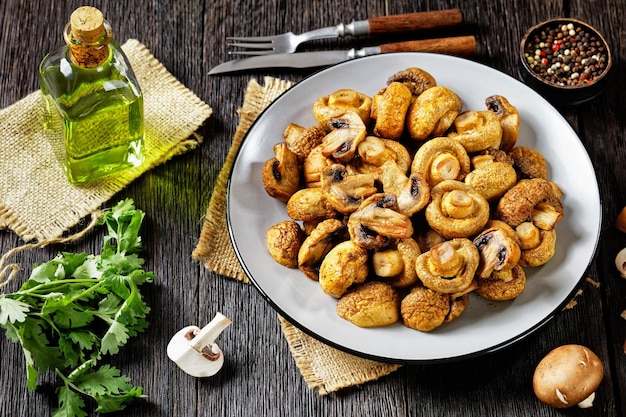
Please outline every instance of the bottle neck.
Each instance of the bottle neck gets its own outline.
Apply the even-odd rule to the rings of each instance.
[[[106,61],[109,57],[109,44],[112,39],[112,30],[109,24],[105,20],[103,33],[101,37],[94,42],[82,42],[76,37],[72,31],[70,22],[67,24],[64,30],[64,38],[70,50],[70,56],[73,63],[78,66],[84,68],[96,68]]]

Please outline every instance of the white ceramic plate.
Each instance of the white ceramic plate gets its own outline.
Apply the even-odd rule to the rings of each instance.
[[[238,257],[245,271],[255,285],[278,312],[303,331],[328,344],[357,355],[384,361],[410,363],[434,362],[474,356],[499,349],[521,339],[541,326],[569,301],[594,256],[600,232],[601,214],[599,192],[594,170],[584,147],[566,120],[544,99],[519,81],[496,70],[471,61],[449,56],[418,53],[399,53],[356,59],[321,71],[297,84],[271,104],[250,129],[233,166],[227,197],[227,212],[230,234]],[[564,191],[564,219],[557,225],[557,250],[552,260],[545,267],[526,269],[528,278],[526,289],[517,299],[507,302],[488,302],[472,294],[469,308],[460,318],[429,333],[409,329],[400,323],[382,328],[360,328],[338,317],[335,311],[336,300],[322,292],[318,283],[307,278],[298,270],[291,270],[276,263],[266,251],[265,232],[267,228],[288,218],[284,204],[268,196],[262,186],[262,169],[266,160],[273,157],[273,146],[282,140],[282,131],[290,121],[305,126],[313,125],[312,106],[316,99],[342,88],[351,88],[371,96],[384,86],[389,75],[409,67],[419,67],[431,73],[440,85],[450,88],[460,96],[466,109],[485,110],[484,99],[493,94],[503,95],[517,108],[521,116],[518,144],[532,147],[543,153],[550,165],[550,176]]]

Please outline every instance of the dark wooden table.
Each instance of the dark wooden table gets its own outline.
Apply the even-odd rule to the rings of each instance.
[[[622,0],[574,0],[561,2],[496,0],[459,1],[309,0],[114,1],[98,0],[91,3],[104,11],[120,43],[131,37],[140,40],[172,73],[215,110],[200,132],[207,140],[198,150],[180,156],[140,177],[118,196],[134,198],[136,205],[147,213],[143,232],[146,269],[156,272],[157,283],[143,288],[152,309],[149,329],[124,348],[115,363],[137,384],[143,386],[149,399],[135,403],[120,415],[149,416],[250,416],[314,415],[335,416],[370,415],[443,416],[623,416],[626,411],[626,321],[619,316],[626,307],[626,281],[619,276],[613,263],[617,251],[626,244],[626,236],[612,228],[613,219],[626,203],[624,96],[626,85],[624,73],[626,8]],[[225,37],[234,34],[260,35],[291,30],[298,32],[365,17],[455,7],[463,10],[466,24],[458,31],[478,36],[478,55],[472,59],[517,77],[518,42],[527,28],[544,19],[572,15],[600,27],[611,44],[615,59],[610,88],[598,99],[575,108],[559,108],[584,143],[596,169],[602,200],[602,230],[597,257],[586,275],[600,284],[599,289],[585,281],[575,308],[563,311],[538,331],[514,345],[490,355],[448,364],[406,366],[380,380],[321,397],[306,386],[290,353],[272,308],[253,287],[212,274],[190,257],[199,237],[204,215],[238,121],[237,111],[251,74],[210,77],[206,72],[213,66],[227,59]],[[44,54],[62,44],[61,31],[70,14],[82,1],[8,0],[0,1],[0,107],[8,106],[38,88],[37,67]],[[601,357],[606,372],[592,409],[553,410],[540,403],[532,394],[531,373],[542,356],[557,345],[576,342],[588,346]],[[227,365],[217,377],[203,380],[187,377],[164,354],[168,339],[185,325],[206,323],[218,310],[223,312],[235,322],[219,339],[228,356]],[[0,337],[0,415],[49,416],[55,400],[50,383],[28,394],[24,382],[24,361],[20,347]],[[102,247],[100,233],[84,241],[63,247],[49,247],[20,254],[14,259],[23,266],[20,277],[26,280],[32,264],[45,262],[62,249],[95,253]],[[255,74],[258,79],[267,74],[298,82],[312,71],[266,71]],[[13,232],[0,232],[1,253],[23,243]],[[348,40],[333,43],[347,47]]]

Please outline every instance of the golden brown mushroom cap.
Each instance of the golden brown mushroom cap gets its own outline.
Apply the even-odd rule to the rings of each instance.
[[[274,146],[275,157],[267,160],[264,166],[262,177],[264,188],[269,195],[281,201],[285,202],[300,188],[300,173],[301,169],[297,155],[289,150],[285,142],[281,142]]]
[[[415,98],[410,106],[407,114],[406,125],[409,135],[415,140],[421,141],[426,139],[430,136],[442,136],[451,125],[456,117],[460,112],[462,108],[462,101],[458,95],[446,87],[440,86],[435,86],[425,90],[425,91]]]
[[[360,327],[377,327],[386,326],[394,323],[400,319],[400,297],[398,293],[390,284],[377,281],[371,281],[356,286],[339,299],[336,306],[336,312],[341,317]]]
[[[438,292],[451,294],[454,293],[461,293],[472,284],[479,262],[479,255],[478,251],[474,245],[469,239],[463,238],[459,238],[444,242],[421,254],[417,259],[415,265],[416,271],[419,278],[426,287]]]
[[[368,254],[366,250],[356,245],[353,241],[348,240],[337,244],[324,256],[319,271],[319,282],[322,289],[325,293],[336,298],[340,297],[354,284],[364,282],[367,277],[369,272],[368,261]]]
[[[275,261],[289,268],[297,268],[297,258],[300,247],[305,237],[304,233],[300,226],[294,221],[287,220],[270,227],[266,232],[266,242],[269,253]]]

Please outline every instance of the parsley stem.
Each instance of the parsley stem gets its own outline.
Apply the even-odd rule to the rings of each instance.
[[[50,294],[49,288],[52,287],[58,286],[58,290],[59,289],[70,284],[83,284],[89,286],[94,286],[94,283],[100,283],[102,279],[94,279],[90,278],[88,279],[66,279],[42,283],[31,288],[25,290],[21,290],[15,293],[21,295],[41,296],[37,292],[45,291],[44,295]]]

